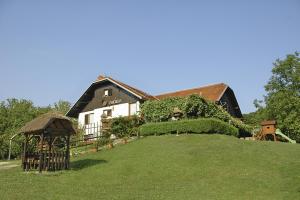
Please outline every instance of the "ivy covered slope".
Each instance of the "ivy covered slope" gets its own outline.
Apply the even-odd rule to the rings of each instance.
[[[155,100],[146,102],[142,105],[141,110],[142,115],[146,123],[152,122],[166,122],[171,120],[174,108],[179,108],[183,113],[183,118],[186,119],[209,118],[215,118],[234,126],[239,130],[238,136],[250,135],[251,127],[245,124],[241,121],[232,117],[231,115],[220,106],[212,102],[207,101],[199,95],[191,95],[187,97],[176,97],[164,99],[159,101]]]

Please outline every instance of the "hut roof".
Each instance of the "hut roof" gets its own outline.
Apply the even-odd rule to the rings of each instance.
[[[276,121],[274,120],[268,120],[270,121],[265,121],[261,122],[262,127],[263,126],[268,125],[276,125]]]
[[[69,118],[60,114],[53,112],[50,113],[47,113],[40,116],[27,123],[21,128],[19,132],[21,133],[28,134],[39,134],[43,133],[43,132],[51,129],[56,131],[57,135],[57,132],[61,132],[62,135],[66,133],[73,134],[77,133],[76,132]]]

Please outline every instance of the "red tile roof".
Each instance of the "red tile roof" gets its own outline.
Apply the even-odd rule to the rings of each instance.
[[[193,94],[197,94],[201,96],[207,100],[214,101],[219,101],[222,96],[228,87],[227,85],[223,83],[219,83],[219,84],[210,85],[202,87],[184,90],[173,92],[163,94],[155,96],[158,99],[164,99],[170,97],[183,97],[188,96]]]

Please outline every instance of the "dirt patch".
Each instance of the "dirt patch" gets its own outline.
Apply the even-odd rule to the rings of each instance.
[[[4,162],[0,162],[0,170],[10,169],[11,168],[17,167],[20,165],[14,164],[16,163]]]
[[[0,168],[2,165],[6,165],[10,163],[8,162],[0,162]]]

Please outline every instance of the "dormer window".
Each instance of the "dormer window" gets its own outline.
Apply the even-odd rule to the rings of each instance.
[[[104,96],[112,96],[112,89],[105,89],[104,92]]]

